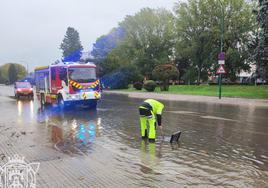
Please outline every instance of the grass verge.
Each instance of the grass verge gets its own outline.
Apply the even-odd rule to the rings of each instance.
[[[222,97],[234,97],[249,98],[264,99],[268,99],[268,86],[266,85],[254,86],[249,86],[229,85],[223,85],[222,88]],[[180,94],[193,95],[214,96],[218,96],[219,94],[219,90],[218,86],[212,85],[213,86],[207,85],[198,85],[200,86],[194,85],[171,85],[169,89],[169,91],[161,92],[159,87],[156,88],[155,93],[161,93]],[[131,86],[130,85],[129,89],[123,89],[119,91],[136,92],[147,92],[146,90],[142,89],[141,91],[136,89]]]

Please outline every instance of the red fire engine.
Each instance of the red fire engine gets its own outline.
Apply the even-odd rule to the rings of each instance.
[[[74,105],[80,105],[90,107],[96,107],[97,102],[101,97],[101,90],[100,83],[96,76],[96,65],[93,63],[88,63],[84,64],[75,62],[60,62],[60,63],[49,65],[51,66],[39,67],[35,69],[36,93],[37,97],[43,107],[46,104],[57,104],[61,107],[64,107]]]

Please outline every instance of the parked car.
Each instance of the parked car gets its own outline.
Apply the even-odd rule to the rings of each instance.
[[[33,98],[34,94],[33,95],[33,90],[32,85],[28,82],[15,82],[14,86],[14,90],[15,96],[18,100],[21,96],[26,96],[32,98]]]

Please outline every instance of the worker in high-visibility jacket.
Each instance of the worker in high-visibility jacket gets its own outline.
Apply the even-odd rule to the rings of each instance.
[[[147,99],[139,106],[140,122],[141,130],[141,134],[142,138],[149,138],[149,142],[150,141],[154,142],[156,137],[156,120],[158,125],[158,126],[161,130],[162,128],[161,119],[163,108],[164,110],[164,105],[160,102],[156,100],[152,99]],[[147,125],[147,121],[149,125],[149,130],[148,132]]]

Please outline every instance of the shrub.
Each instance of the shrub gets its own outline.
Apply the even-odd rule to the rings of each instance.
[[[135,82],[133,85],[134,88],[138,90],[142,90],[143,84],[142,82]]]
[[[144,77],[138,72],[134,70],[133,73],[132,80],[135,84],[135,82],[139,82],[143,83]]]
[[[145,87],[143,88],[150,92],[153,92],[155,90],[156,86],[157,86],[155,81],[151,80],[147,80],[147,82],[146,80],[143,87]]]
[[[160,87],[162,91],[168,91],[169,87],[169,80],[178,78],[179,74],[179,72],[177,68],[174,65],[170,64],[161,64],[163,65],[158,65],[158,66],[154,68],[153,73],[152,71],[153,78],[159,81],[160,81]]]

